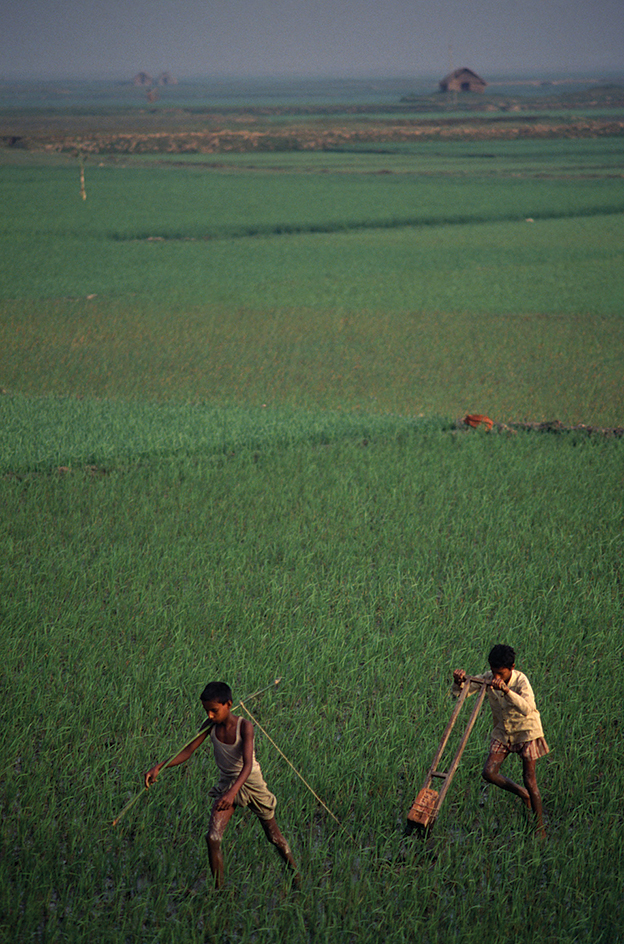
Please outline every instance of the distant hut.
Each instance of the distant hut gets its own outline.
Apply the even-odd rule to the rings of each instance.
[[[466,68],[460,68],[452,72],[439,82],[440,92],[483,92],[487,84],[484,80],[471,70]]]
[[[178,85],[178,81],[169,71],[165,71],[160,73],[157,80],[157,84],[160,86]]]
[[[140,87],[148,87],[153,84],[153,80],[151,76],[145,72],[140,72],[133,78],[133,85]]]

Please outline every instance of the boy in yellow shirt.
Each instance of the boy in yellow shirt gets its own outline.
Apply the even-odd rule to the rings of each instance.
[[[535,814],[538,835],[545,836],[542,803],[536,779],[535,768],[537,759],[549,753],[549,748],[544,738],[540,715],[536,707],[533,692],[527,676],[515,669],[515,652],[511,646],[496,644],[487,656],[491,671],[475,678],[483,678],[488,684],[487,694],[492,711],[493,727],[489,753],[483,768],[482,775],[485,780],[520,797]],[[500,767],[510,752],[519,754],[523,764],[523,787],[499,773]],[[454,670],[454,693],[458,695],[466,679],[465,670]],[[470,692],[478,690],[479,685],[472,682]]]

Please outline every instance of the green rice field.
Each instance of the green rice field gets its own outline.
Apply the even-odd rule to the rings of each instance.
[[[79,162],[72,154],[0,150],[0,515],[3,730],[0,926],[6,942],[246,942],[365,942],[603,944],[622,941],[623,805],[620,678],[623,654],[624,322],[622,137],[431,143],[275,154],[91,155],[85,163],[86,201],[79,196]],[[510,643],[532,683],[551,752],[536,765],[548,826],[542,843],[521,801],[480,780],[491,725],[485,706],[437,823],[426,839],[404,836],[406,818],[452,709],[452,669],[482,672],[494,642]],[[225,838],[226,885],[218,894],[209,887],[205,841],[216,769],[205,747],[141,796],[144,772],[188,741],[204,718],[198,694],[211,679],[227,680],[257,720],[256,750],[303,880],[297,891],[250,814],[236,812]],[[486,413],[495,423],[492,433],[457,422],[466,413]],[[537,432],[519,424],[559,419],[560,432]],[[114,828],[111,822],[136,795],[139,799]],[[520,763],[511,756],[506,773],[520,778]]]
[[[263,155],[211,155],[204,163],[137,157],[86,167],[87,201],[79,200],[77,161],[70,157],[4,151],[0,275],[3,317],[0,326],[0,384],[11,393],[265,404],[453,417],[467,411],[490,413],[499,421],[526,419],[619,425],[622,419],[622,392],[624,267],[622,263],[622,138],[598,140],[491,142],[440,142],[417,148],[363,152],[275,156],[275,167]]]

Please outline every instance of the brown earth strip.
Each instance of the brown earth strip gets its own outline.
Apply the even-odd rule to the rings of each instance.
[[[510,140],[522,138],[589,138],[624,135],[624,119],[581,119],[570,121],[560,121],[543,118],[529,121],[520,117],[503,121],[490,121],[485,119],[422,121],[405,120],[359,126],[341,124],[321,129],[309,125],[257,130],[225,127],[218,130],[133,132],[121,133],[94,130],[75,133],[64,133],[59,130],[31,131],[19,136],[20,147],[37,151],[94,154],[200,153],[207,154],[231,152],[240,153],[259,151],[316,151],[369,143],[401,143],[433,139],[456,140]],[[0,133],[0,147],[14,147],[15,134]]]
[[[595,436],[606,438],[624,438],[624,427],[602,427],[583,424],[568,426],[557,420],[538,422],[519,422],[501,423],[493,422],[487,417],[467,416],[456,421],[455,430],[469,432],[482,427],[488,432],[494,432],[512,434],[522,431],[560,435],[568,433],[581,433],[588,437]],[[476,424],[470,420],[480,419]]]

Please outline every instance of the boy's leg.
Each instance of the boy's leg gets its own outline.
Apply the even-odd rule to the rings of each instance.
[[[530,798],[530,804],[537,820],[537,830],[540,835],[545,835],[543,820],[543,813],[541,797],[537,784],[535,770],[536,764],[536,760],[523,758],[523,781]]]
[[[209,826],[209,830],[206,836],[210,867],[214,880],[215,888],[221,888],[223,883],[224,871],[224,865],[221,847],[224,831],[234,811],[234,806],[218,812],[215,807],[219,801],[217,798],[213,807]]]
[[[506,753],[499,753],[492,751],[488,756],[483,769],[482,775],[485,780],[505,790],[513,793],[518,796],[530,807],[531,805],[531,799],[528,790],[506,777],[500,773],[500,768],[507,755]]]
[[[269,842],[275,846],[280,856],[291,868],[297,874],[297,868],[289,846],[285,838],[281,832],[274,817],[268,820],[260,819],[262,827]]]

